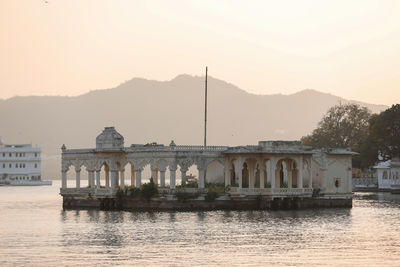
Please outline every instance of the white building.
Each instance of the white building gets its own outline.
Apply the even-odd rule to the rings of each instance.
[[[378,163],[374,168],[377,170],[378,185],[378,189],[385,191],[389,191],[396,190],[400,188],[400,159],[398,158],[394,158],[394,159]]]
[[[37,147],[34,147],[30,144],[3,144],[0,139],[0,181],[10,181],[14,182],[19,181],[37,181],[41,180],[41,149]]]
[[[96,138],[96,148],[82,149],[68,149],[63,144],[62,151],[62,182],[61,195],[68,197],[85,194],[91,197],[98,197],[115,194],[117,188],[122,188],[127,185],[139,187],[142,182],[142,171],[146,166],[150,166],[151,174],[157,185],[163,188],[175,189],[177,182],[176,175],[178,171],[184,182],[189,167],[196,166],[198,171],[199,189],[204,189],[207,183],[223,183],[231,196],[238,195],[259,195],[268,196],[272,198],[286,196],[300,196],[309,197],[317,193],[322,195],[326,198],[352,198],[352,171],[351,161],[352,155],[357,154],[347,149],[315,149],[302,145],[300,141],[260,141],[258,145],[229,147],[225,146],[197,146],[177,145],[172,141],[169,146],[154,143],[143,145],[134,144],[128,147],[124,147],[124,138],[112,127],[106,127],[102,133]],[[88,184],[81,186],[81,170],[85,170],[88,174]],[[67,174],[71,169],[76,182],[67,185]],[[166,179],[166,173],[169,173],[169,180]],[[100,179],[103,174],[104,179]]]

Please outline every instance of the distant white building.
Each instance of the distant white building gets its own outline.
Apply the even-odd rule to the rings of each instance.
[[[378,185],[378,189],[391,191],[392,190],[396,190],[400,188],[400,159],[398,158],[392,158],[394,159],[378,163],[374,168],[377,170]]]
[[[37,147],[34,147],[30,144],[3,144],[0,139],[0,181],[5,182],[6,181],[10,182],[25,181],[41,181],[41,149]]]

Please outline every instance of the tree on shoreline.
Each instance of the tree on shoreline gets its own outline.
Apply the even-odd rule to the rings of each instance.
[[[344,105],[337,105],[329,109],[328,111],[319,123],[317,128],[309,135],[301,138],[303,144],[319,148],[324,147],[330,147],[334,148],[343,147],[350,147],[353,151],[361,153],[353,157],[353,166],[359,168],[370,168],[378,159],[379,154],[384,161],[396,157],[400,157],[400,104],[392,105],[392,107],[378,114],[371,115],[368,109],[354,104],[346,104]]]
[[[330,108],[319,123],[317,128],[309,135],[301,138],[303,144],[319,148],[325,147],[338,148],[350,147],[354,152],[361,152],[363,146],[368,138],[369,128],[369,121],[371,118],[371,112],[366,107],[362,107],[356,104],[339,104]],[[353,165],[357,167],[363,167],[363,162],[362,155],[353,157]]]
[[[372,116],[370,122],[368,142],[367,143],[369,148],[367,148],[377,154],[374,155],[381,155],[384,160],[390,159],[394,157],[400,157],[400,103],[393,106],[377,115]]]

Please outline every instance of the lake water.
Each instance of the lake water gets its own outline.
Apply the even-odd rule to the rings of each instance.
[[[82,265],[155,265],[192,266],[205,265],[234,266],[238,265],[257,266],[277,265],[284,266],[301,265],[338,266],[400,266],[400,195],[392,195],[388,193],[357,193],[353,201],[353,209],[331,209],[288,211],[256,211],[170,212],[150,213],[107,211],[62,211],[62,198],[58,195],[60,182],[55,180],[53,186],[31,187],[0,187],[0,266],[19,265],[39,266]]]

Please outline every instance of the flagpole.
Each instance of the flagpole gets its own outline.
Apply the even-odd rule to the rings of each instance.
[[[208,72],[208,68],[206,65],[205,85],[205,108],[204,125],[204,147],[206,147],[207,143],[207,112],[207,78]]]

